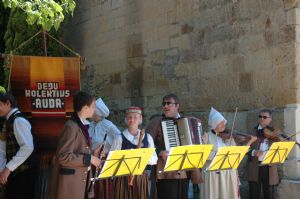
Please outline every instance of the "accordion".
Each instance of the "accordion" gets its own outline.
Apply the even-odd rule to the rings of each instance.
[[[164,120],[161,122],[164,140],[165,144],[165,148],[169,151],[171,147],[181,146],[195,144],[202,144],[202,138],[201,140],[202,131],[202,127],[201,122],[199,119],[192,117],[186,117],[184,118],[180,118],[174,121],[175,120]]]

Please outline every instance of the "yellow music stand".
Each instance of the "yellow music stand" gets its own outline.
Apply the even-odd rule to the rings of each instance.
[[[277,164],[284,163],[284,162],[286,159],[291,150],[294,146],[296,142],[294,141],[286,141],[282,142],[274,142],[266,154],[261,164],[265,165],[266,164]]]
[[[207,169],[208,171],[212,171],[228,169],[237,169],[240,163],[249,149],[249,146],[229,146],[225,147],[220,147],[217,153],[213,160]]]
[[[136,175],[140,175],[142,174],[144,170],[155,150],[155,148],[141,148],[137,149],[121,150],[115,151],[111,151],[108,156],[102,169],[101,172],[98,177],[100,179],[118,176],[131,175],[131,176]]]
[[[202,168],[208,158],[211,151],[213,147],[214,146],[210,144],[208,145],[196,145],[180,146],[171,148],[171,150],[168,156],[166,164],[163,171],[160,172],[168,172],[182,170],[186,170],[198,168]]]

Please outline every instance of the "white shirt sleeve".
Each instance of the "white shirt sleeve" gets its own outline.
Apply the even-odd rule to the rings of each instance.
[[[34,149],[33,140],[33,138],[31,132],[31,126],[29,122],[24,118],[20,117],[17,117],[14,121],[13,129],[14,129],[15,136],[16,140],[20,147],[19,152],[18,150],[16,154],[6,165],[6,167],[11,171],[13,171],[19,166],[30,156]]]
[[[6,164],[6,142],[0,139],[0,172],[5,168]]]
[[[263,155],[262,155],[259,157],[258,158],[259,161],[263,161],[264,158],[266,154],[269,149],[268,140],[266,137],[260,145],[260,151],[263,151]]]
[[[253,149],[251,153],[251,154],[254,158],[255,155],[255,151],[257,150]]]
[[[158,158],[155,150],[154,152],[148,163],[150,165],[156,165],[157,163]],[[155,148],[154,142],[152,137],[151,135],[147,133],[148,144],[148,148]]]
[[[120,135],[117,136],[116,135],[114,139],[110,150],[113,151],[117,150],[121,150],[122,146],[122,136]]]

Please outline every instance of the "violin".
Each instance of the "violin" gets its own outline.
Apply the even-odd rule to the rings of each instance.
[[[264,138],[267,138],[272,141],[277,142],[283,140],[285,136],[284,134],[280,134],[280,133],[275,131],[275,129],[269,126],[266,126],[263,130],[263,134]]]
[[[251,135],[250,135],[243,133],[233,131],[232,134],[232,136],[234,139],[239,138],[247,139],[251,139]],[[225,131],[219,133],[218,136],[222,138],[224,140],[230,139],[231,135],[230,131],[227,129],[223,130]]]
[[[285,141],[289,141],[291,137],[292,137],[297,134],[299,133],[297,133],[289,137],[288,136],[284,134],[280,134],[280,133],[275,131],[275,129],[269,126],[268,126],[263,129],[263,133],[264,137],[269,139],[274,142]],[[297,146],[300,147],[300,144],[296,141],[295,141]]]

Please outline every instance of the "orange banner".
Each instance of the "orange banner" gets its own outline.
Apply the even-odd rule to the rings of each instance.
[[[29,56],[13,56],[11,64],[11,91],[16,98],[21,111],[29,116],[38,141],[39,141],[38,145],[46,144],[45,148],[52,148],[48,145],[55,145],[55,143],[51,144],[49,142],[51,139],[54,143],[58,136],[67,116],[73,111],[73,106],[72,102],[73,96],[80,88],[80,58],[45,57]]]

